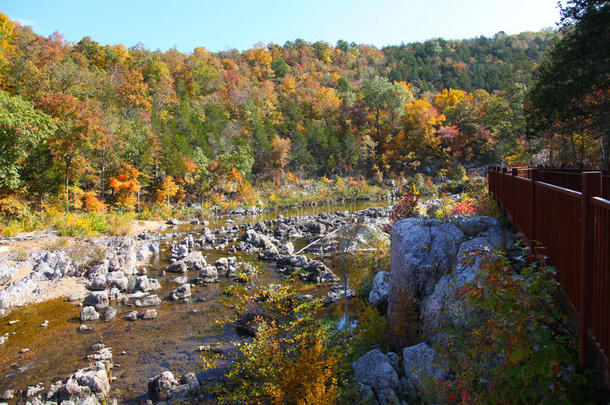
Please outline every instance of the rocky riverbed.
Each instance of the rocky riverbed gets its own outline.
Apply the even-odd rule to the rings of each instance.
[[[331,212],[304,212],[299,216],[266,214],[260,218],[239,214],[210,223],[177,224],[170,220],[167,230],[158,234],[142,233],[136,237],[104,238],[89,241],[96,253],[84,258],[74,258],[65,248],[32,253],[20,252],[20,261],[13,255],[5,259],[0,275],[5,274],[0,292],[0,309],[4,315],[0,320],[0,396],[9,389],[14,391],[12,402],[24,401],[29,388],[36,387],[47,394],[53,383],[87,366],[85,355],[95,343],[101,342],[112,349],[115,357],[110,396],[122,402],[136,402],[147,399],[148,379],[177,367],[186,374],[190,365],[194,368],[198,360],[198,351],[208,347],[230,352],[232,343],[241,339],[235,328],[227,326],[223,331],[214,330],[214,321],[224,308],[216,302],[226,287],[247,278],[252,263],[265,269],[262,278],[268,281],[295,274],[310,294],[325,295],[328,303],[341,300],[343,290],[331,287],[339,278],[325,262],[326,255],[337,250],[368,248],[374,245],[375,239],[385,237],[378,231],[387,221],[389,207],[375,207],[352,211],[315,207],[320,211],[327,209]],[[192,378],[185,382],[168,380],[172,387],[193,384]],[[200,383],[219,377],[209,374],[196,376]],[[355,221],[359,224],[346,243],[345,236]]]

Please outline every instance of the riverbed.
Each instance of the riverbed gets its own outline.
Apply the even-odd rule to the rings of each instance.
[[[0,320],[0,336],[9,332],[9,339],[0,349],[0,393],[7,389],[24,390],[29,386],[41,383],[47,387],[52,383],[87,365],[85,358],[94,343],[101,342],[112,348],[114,355],[113,378],[111,396],[123,403],[132,403],[145,400],[148,379],[165,370],[185,371],[196,367],[199,359],[198,346],[208,343],[229,342],[240,339],[233,327],[219,328],[215,322],[226,309],[220,302],[223,290],[234,281],[222,280],[218,283],[196,286],[189,302],[177,302],[164,299],[157,309],[158,315],[154,320],[126,321],[125,316],[133,307],[118,306],[116,319],[108,323],[101,321],[89,323],[90,331],[78,331],[80,306],[61,299],[49,301],[16,310]],[[162,238],[161,250],[146,266],[149,277],[158,278],[163,288],[157,292],[160,297],[167,297],[171,290],[180,286],[174,282],[175,274],[159,275],[169,262],[169,246],[189,233],[199,233],[204,226],[185,224],[166,228],[162,233],[175,235],[170,238]],[[324,212],[353,211],[386,205],[388,202],[364,202],[324,205],[265,212],[257,217],[248,216],[231,218],[237,224],[273,219],[279,215],[284,217],[316,215]],[[256,256],[241,253],[228,254],[212,250],[202,250],[208,262],[212,263],[219,257],[236,255],[240,261],[248,261],[263,268],[262,281],[279,280],[282,276],[275,271],[273,263],[259,261]],[[223,226],[229,217],[208,217],[210,228]],[[311,293],[323,291],[325,287],[302,283],[301,287]],[[304,246],[309,240],[300,240],[299,245]],[[40,325],[48,319],[48,326],[44,328]],[[27,347],[28,353],[19,353]],[[20,322],[10,324],[14,319]]]

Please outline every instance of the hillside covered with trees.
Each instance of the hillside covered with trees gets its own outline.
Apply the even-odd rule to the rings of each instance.
[[[4,194],[27,192],[34,195],[80,198],[87,191],[91,198],[133,206],[134,190],[149,200],[170,195],[200,197],[231,181],[272,179],[279,183],[289,172],[289,178],[339,175],[362,176],[379,180],[424,170],[429,173],[461,166],[522,159],[525,153],[525,125],[522,101],[536,63],[559,36],[553,30],[509,36],[504,34],[461,41],[435,40],[380,49],[339,40],[335,47],[325,42],[309,43],[299,40],[282,45],[260,44],[246,51],[208,52],[203,46],[186,55],[174,49],[163,52],[134,47],[100,45],[88,37],[71,44],[58,33],[45,38],[1,15],[0,31],[1,123],[0,138],[5,151],[0,160],[0,186]]]

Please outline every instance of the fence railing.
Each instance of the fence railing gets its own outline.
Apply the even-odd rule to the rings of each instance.
[[[607,384],[610,380],[610,173],[557,169],[527,168],[506,168],[490,167],[488,173],[488,189],[511,222],[514,230],[522,233],[536,249],[537,253],[544,256],[548,264],[556,267],[560,288],[568,304],[579,333],[579,354],[581,363],[593,366],[601,371]]]

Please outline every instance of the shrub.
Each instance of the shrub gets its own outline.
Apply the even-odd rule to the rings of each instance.
[[[457,401],[467,397],[467,403],[502,403],[509,399],[513,403],[571,403],[575,398],[568,398],[573,386],[582,383],[582,378],[568,371],[576,361],[575,336],[558,304],[558,286],[553,268],[533,264],[516,274],[502,254],[498,252],[477,254],[467,261],[479,260],[480,270],[475,280],[466,284],[459,293],[473,309],[467,324],[449,324],[444,331],[448,336],[439,352],[448,366],[456,374],[453,381],[438,381],[448,400],[450,394]]]
[[[91,212],[102,212],[106,210],[106,204],[102,201],[97,198],[95,192],[90,191],[85,193],[83,198],[84,204],[87,210]]]
[[[258,272],[254,272],[251,281],[253,285],[249,288],[233,285],[225,297],[237,315],[254,304],[259,305],[261,316],[254,318],[257,332],[252,341],[238,345],[238,352],[226,377],[226,382],[215,388],[219,403],[278,404],[335,404],[338,391],[337,381],[335,376],[338,366],[339,354],[336,350],[337,346],[331,343],[330,326],[316,318],[316,312],[320,306],[319,302],[299,299],[295,294],[294,288],[288,285],[254,285],[258,278]],[[202,363],[205,368],[214,367],[214,363],[204,353]]]
[[[467,199],[464,200],[456,203],[455,204],[453,208],[453,214],[463,216],[471,216],[475,213],[476,209],[476,208],[471,200]]]
[[[401,201],[395,204],[390,215],[390,225],[385,229],[388,233],[392,226],[397,222],[402,219],[417,216],[418,212],[417,210],[418,194],[415,188],[413,190],[406,193]]]

